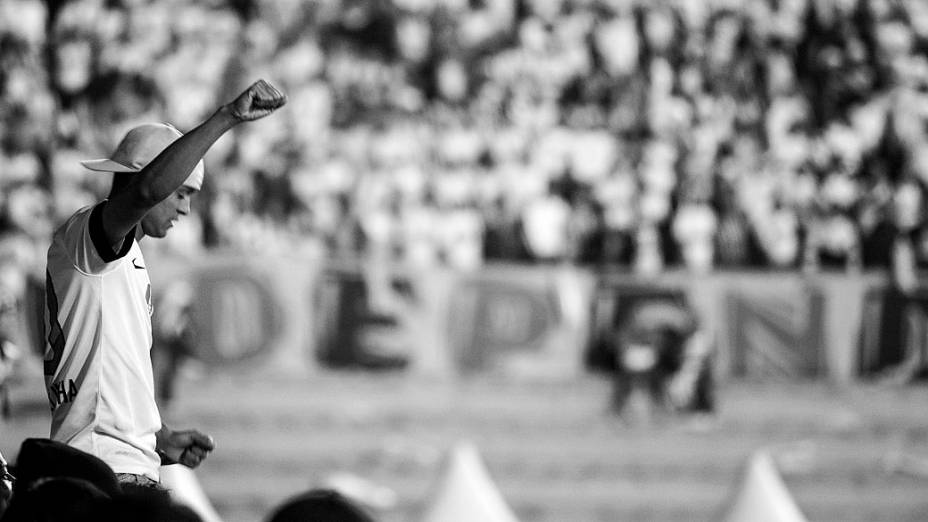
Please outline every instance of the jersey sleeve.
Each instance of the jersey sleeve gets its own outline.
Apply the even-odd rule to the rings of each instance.
[[[85,273],[94,274],[106,272],[128,253],[134,241],[135,227],[126,235],[119,251],[115,251],[105,238],[102,221],[102,211],[107,201],[103,201],[92,207],[87,207],[79,211],[72,218],[65,226],[63,233],[63,240],[75,267]]]

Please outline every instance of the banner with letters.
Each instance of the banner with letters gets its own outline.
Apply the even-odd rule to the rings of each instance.
[[[668,272],[650,278],[624,272],[594,272],[571,266],[494,264],[472,272],[349,263],[234,257],[210,254],[193,265],[153,262],[153,285],[183,275],[197,281],[197,322],[203,333],[203,356],[223,362],[266,360],[281,371],[313,370],[319,366],[394,369],[438,375],[494,371],[545,378],[564,378],[596,366],[604,341],[636,301],[662,299],[691,306],[714,341],[717,376],[783,379],[825,377],[844,382],[885,366],[900,343],[925,343],[917,313],[908,313],[911,334],[890,338],[884,324],[893,307],[886,307],[887,283],[883,274],[802,274],[787,272],[719,272],[696,276],[683,272]]]

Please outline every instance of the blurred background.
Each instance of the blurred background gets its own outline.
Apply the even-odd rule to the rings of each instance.
[[[162,241],[143,241],[155,290],[155,364],[163,413],[168,423],[210,429],[220,447],[196,475],[222,519],[258,520],[288,495],[322,484],[341,486],[384,520],[416,520],[444,494],[438,485],[460,441],[473,441],[488,470],[473,491],[496,490],[519,520],[717,520],[738,503],[743,468],[759,450],[773,454],[789,498],[812,520],[924,520],[928,515],[928,284],[922,270],[928,265],[928,3],[921,0],[245,0],[0,0],[0,307],[4,419],[0,424],[0,450],[12,461],[23,437],[48,435],[42,373],[45,252],[53,229],[76,210],[107,195],[110,177],[82,169],[79,160],[107,157],[129,127],[162,120],[187,131],[258,78],[266,78],[290,97],[278,114],[225,135],[206,155],[207,179],[191,213]]]

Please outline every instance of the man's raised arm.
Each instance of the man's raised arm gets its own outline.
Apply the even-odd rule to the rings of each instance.
[[[102,225],[108,244],[118,247],[125,237],[150,209],[169,196],[182,184],[215,141],[238,123],[260,119],[270,114],[286,103],[286,97],[274,87],[263,80],[258,80],[233,101],[221,107],[204,122],[172,143],[133,177],[124,188],[111,196],[102,210]]]

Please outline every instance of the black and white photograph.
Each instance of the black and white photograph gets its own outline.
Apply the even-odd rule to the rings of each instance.
[[[928,522],[928,0],[0,0],[0,522]]]

